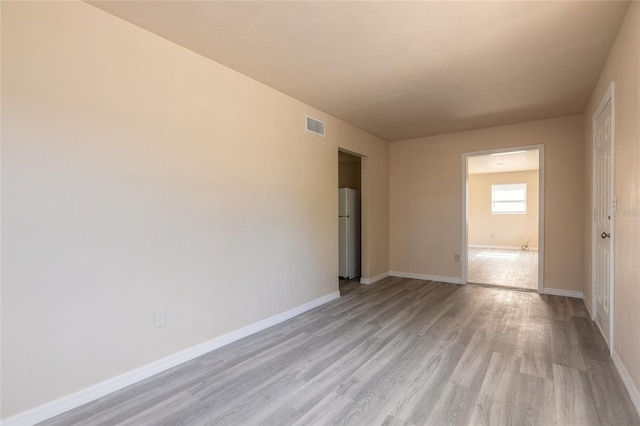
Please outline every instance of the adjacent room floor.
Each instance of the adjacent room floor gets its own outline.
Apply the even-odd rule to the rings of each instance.
[[[467,281],[472,283],[487,284],[509,287],[538,290],[538,252],[531,250],[526,251],[511,249],[478,248],[468,247],[468,274]]]
[[[341,296],[343,296],[359,289],[362,288],[360,281],[360,277],[352,279],[339,279],[339,288]]]
[[[638,425],[640,420],[603,342],[581,300],[472,285],[458,285],[390,277],[368,287],[351,282],[349,291],[339,299],[91,403],[44,423],[48,425],[289,425],[293,424],[342,425],[444,425],[508,425]]]

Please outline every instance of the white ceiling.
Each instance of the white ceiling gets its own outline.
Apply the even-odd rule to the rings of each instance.
[[[534,170],[539,170],[539,150],[535,150],[519,151],[514,151],[510,152],[468,157],[468,174],[474,174],[495,173]]]
[[[371,2],[309,1],[96,1],[91,4],[266,84],[389,141],[575,114],[583,112],[630,2],[604,1],[441,1],[409,2],[393,1]]]

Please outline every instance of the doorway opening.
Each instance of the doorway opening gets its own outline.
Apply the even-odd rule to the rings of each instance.
[[[344,152],[339,150],[338,155],[339,164],[338,189],[338,196],[339,248],[338,246],[340,287],[341,295],[349,291],[349,289],[358,287],[361,274],[362,252],[361,212],[362,166],[360,157]]]
[[[542,148],[537,146],[463,154],[464,186],[463,272],[462,281],[466,282],[542,292],[542,247],[543,191]]]

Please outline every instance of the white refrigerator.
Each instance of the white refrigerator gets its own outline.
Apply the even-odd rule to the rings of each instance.
[[[347,188],[339,188],[339,277],[350,279],[360,276],[361,273],[360,268],[361,261],[360,244],[360,191]]]

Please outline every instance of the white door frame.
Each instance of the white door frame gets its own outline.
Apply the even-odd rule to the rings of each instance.
[[[610,355],[613,351],[614,339],[614,277],[615,237],[614,226],[616,209],[615,208],[615,194],[614,190],[615,164],[614,150],[615,132],[615,83],[612,81],[592,117],[592,201],[591,205],[592,217],[591,221],[592,247],[591,261],[592,265],[591,278],[592,278],[591,293],[592,304],[591,309],[591,317],[595,322],[596,308],[596,254],[597,234],[596,225],[593,214],[595,207],[596,175],[595,171],[597,167],[595,153],[596,123],[597,118],[602,112],[609,101],[611,104],[611,166],[610,193],[612,197],[610,228],[609,290],[609,299],[610,303],[609,310],[609,347]],[[601,327],[596,323],[599,329]],[[604,338],[604,333],[600,330],[603,335]]]
[[[468,196],[468,157],[478,156],[515,151],[532,150],[536,149],[539,150],[539,172],[538,235],[538,291],[540,294],[544,293],[544,226],[545,160],[545,153],[543,144],[520,146],[481,151],[462,153],[462,216],[461,233],[462,237],[461,246],[461,284],[467,284],[468,248],[467,244],[468,238],[468,208],[467,204]]]

